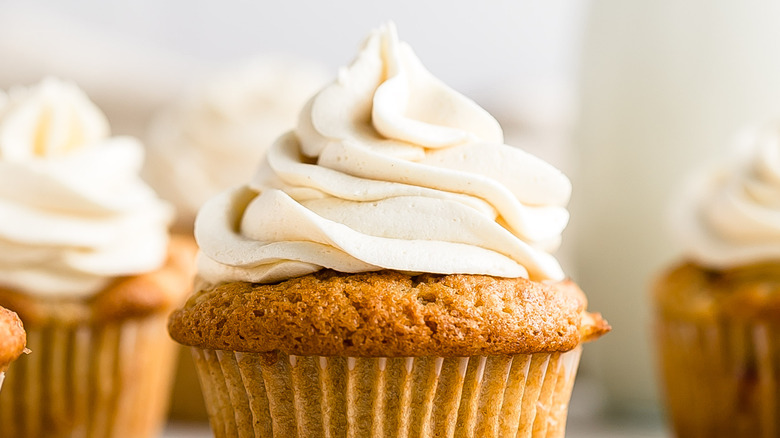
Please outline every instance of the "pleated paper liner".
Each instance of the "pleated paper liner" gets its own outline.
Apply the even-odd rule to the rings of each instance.
[[[158,436],[162,427],[168,400],[175,356],[178,347],[166,335],[167,315],[161,313],[139,319],[131,319],[109,325],[95,326],[82,325],[69,327],[50,326],[40,327],[27,327],[27,346],[33,352],[12,363],[0,396],[0,437],[49,438],[71,437],[94,438],[142,438]]]
[[[294,356],[281,355],[271,359],[268,355],[193,348],[193,355],[198,368],[215,437],[476,437],[563,437],[569,400],[581,351],[580,347],[565,353],[453,358],[430,357],[382,358]]]
[[[708,323],[673,322],[665,321],[658,324],[659,343],[667,404],[674,429],[678,437],[740,437],[763,438],[780,436],[780,338],[780,324],[736,322]]]

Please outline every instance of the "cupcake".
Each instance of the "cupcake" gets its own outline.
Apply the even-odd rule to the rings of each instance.
[[[162,197],[174,205],[177,217],[175,229],[191,236],[195,215],[204,202],[221,191],[249,180],[267,149],[279,135],[294,127],[301,107],[311,95],[326,83],[326,75],[319,66],[301,60],[279,56],[267,56],[256,58],[221,72],[214,77],[191,89],[154,118],[149,131],[149,151],[143,175]],[[175,379],[170,416],[175,419],[207,421],[207,415],[194,365],[188,351],[182,349]]]
[[[571,189],[568,178],[546,163],[504,143],[500,126],[488,113],[429,74],[407,44],[400,42],[391,24],[371,33],[354,62],[304,106],[296,129],[280,137],[270,148],[255,178],[208,201],[197,216],[195,232],[200,248],[195,294],[170,318],[169,331],[174,339],[193,348],[212,426],[216,437],[411,436],[563,436],[569,396],[583,343],[610,329],[600,315],[587,313],[585,295],[566,277],[552,254],[569,217],[565,206]]]
[[[105,117],[74,84],[50,78],[33,87],[11,89],[0,117],[0,247],[0,305],[15,309],[27,330],[27,346],[34,352],[12,363],[0,396],[0,437],[151,437],[158,433],[166,410],[176,346],[165,335],[167,315],[183,301],[192,285],[194,245],[186,239],[170,237],[167,228],[172,218],[172,207],[161,201],[139,177],[143,156],[142,145],[133,138],[111,137]]]
[[[742,139],[734,156],[693,175],[674,209],[677,238],[686,248],[682,260],[662,274],[654,285],[655,310],[658,342],[667,406],[674,432],[681,437],[774,437],[780,434],[780,288],[780,124],[774,123],[756,129]]]
[[[294,127],[301,107],[311,95],[326,83],[327,77],[319,65],[281,56],[266,56],[253,59],[223,71],[191,89],[153,118],[148,135],[149,151],[143,175],[161,196],[176,207],[178,229],[191,233],[196,213],[205,201],[226,189],[243,183],[252,177],[266,150],[279,135]]]
[[[5,376],[5,372],[10,364],[15,360],[25,351],[26,339],[26,334],[21,322],[16,313],[2,307],[0,307],[0,387],[1,387]]]

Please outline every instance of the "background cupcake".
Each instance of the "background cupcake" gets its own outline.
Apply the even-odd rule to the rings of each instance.
[[[257,58],[221,72],[214,77],[191,89],[158,113],[149,129],[149,151],[144,171],[145,177],[161,196],[176,206],[178,227],[191,233],[195,215],[204,202],[223,190],[242,183],[251,177],[268,147],[281,134],[292,128],[305,101],[326,82],[327,76],[319,65],[297,59],[271,55]]]
[[[149,130],[149,149],[143,175],[162,197],[172,203],[176,209],[176,228],[183,233],[191,234],[196,213],[205,201],[223,190],[242,183],[250,178],[267,149],[276,137],[295,125],[300,109],[308,98],[326,82],[325,70],[313,63],[288,57],[270,55],[251,60],[224,71],[188,91],[157,114]],[[182,351],[177,370],[171,408],[171,417],[179,419],[208,421],[194,365],[188,351]]]
[[[771,122],[743,136],[733,156],[694,175],[675,206],[675,222],[678,238],[685,246],[684,261],[668,270],[655,284],[656,316],[667,404],[675,431],[680,436],[742,436],[771,437],[780,433],[780,389],[777,385],[780,332],[780,197],[780,125]]]
[[[341,431],[356,436],[452,435],[458,431],[483,436],[563,436],[570,391],[582,343],[610,329],[600,317],[586,313],[586,297],[569,281],[552,255],[569,217],[564,207],[571,191],[568,178],[544,162],[504,143],[499,123],[477,105],[434,78],[388,25],[370,35],[354,63],[305,105],[297,129],[277,139],[251,182],[213,197],[201,210],[196,223],[201,281],[185,307],[172,316],[169,329],[175,339],[194,348],[213,428],[217,436],[313,436]]]
[[[11,89],[0,117],[0,245],[0,305],[14,309],[26,326],[28,347],[36,352],[13,363],[0,397],[0,435],[32,437],[72,436],[143,437],[157,434],[166,408],[175,349],[163,332],[169,310],[182,301],[191,283],[193,246],[187,239],[169,238],[167,227],[173,212],[138,176],[143,158],[142,145],[132,138],[110,136],[106,118],[75,85],[50,78],[33,87]]]

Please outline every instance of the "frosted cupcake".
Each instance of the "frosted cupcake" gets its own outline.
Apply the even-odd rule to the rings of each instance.
[[[146,437],[158,434],[166,408],[176,347],[165,335],[165,321],[170,310],[182,302],[192,284],[194,246],[186,239],[170,238],[167,229],[173,210],[139,179],[143,155],[142,145],[132,138],[110,136],[106,118],[75,85],[55,79],[47,79],[34,87],[10,89],[6,106],[0,114],[0,234],[0,305],[14,309],[26,326],[28,347],[34,352],[13,362],[0,395],[0,437]]]
[[[583,343],[609,330],[600,316],[587,313],[585,296],[565,275],[551,254],[568,219],[569,180],[542,160],[503,144],[502,132],[495,120],[475,103],[445,86],[426,71],[409,46],[398,40],[393,26],[386,26],[370,35],[353,64],[340,72],[337,80],[315,95],[303,109],[298,128],[275,141],[253,181],[218,195],[200,210],[195,233],[201,249],[197,291],[171,319],[168,329],[175,340],[193,347],[214,432],[219,437],[402,436],[563,436],[570,392]]]
[[[13,312],[7,309],[0,307],[0,387],[1,387],[5,376],[5,372],[10,364],[15,360],[25,351],[26,339],[26,335],[21,322],[17,315]]]
[[[162,197],[174,205],[177,212],[177,225],[182,231],[191,232],[196,214],[205,201],[226,189],[246,182],[254,173],[266,150],[278,136],[295,126],[300,109],[307,99],[327,82],[327,77],[321,68],[315,64],[279,56],[267,56],[252,60],[222,72],[191,90],[155,117],[149,131],[149,153],[143,175]]]
[[[780,124],[762,126],[743,139],[735,156],[693,175],[674,210],[679,240],[686,247],[683,260],[663,274],[655,284],[656,317],[661,361],[667,404],[674,430],[679,437],[774,437],[780,435],[780,321]]]

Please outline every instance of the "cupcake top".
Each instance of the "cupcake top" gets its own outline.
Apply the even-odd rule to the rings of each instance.
[[[183,309],[174,312],[169,322],[169,332],[174,339],[182,344],[218,350],[257,352],[279,351],[297,355],[402,356],[456,356],[539,353],[571,350],[581,343],[596,338],[611,329],[600,315],[587,313],[585,296],[574,283],[567,281],[552,284],[535,282],[522,278],[505,278],[477,275],[452,275],[424,274],[416,276],[393,271],[383,271],[349,274],[321,270],[314,273],[275,284],[227,283],[199,291],[189,299]]]
[[[160,267],[167,258],[168,227],[173,211],[138,177],[143,158],[143,147],[134,138],[110,136],[107,119],[74,84],[49,77],[36,86],[13,88],[0,101],[0,156],[0,287],[36,296],[55,297],[87,297],[96,293],[117,277],[147,272]]]
[[[677,237],[684,246],[685,254],[696,263],[712,269],[722,269],[769,261],[780,262],[780,121],[753,129],[740,138],[733,156],[700,171],[692,176],[674,207],[674,224]]]
[[[24,352],[26,343],[26,335],[20,319],[15,313],[0,306],[0,372],[3,372],[11,362],[15,360]]]
[[[181,304],[192,291],[192,282],[195,275],[194,259],[197,248],[191,237],[173,233],[170,238],[164,263],[161,267],[149,272],[128,276],[118,277],[96,294],[87,298],[66,296],[49,296],[44,300],[37,296],[0,286],[0,305],[13,309],[29,328],[55,324],[59,327],[88,324],[99,324],[113,323],[119,320],[144,317],[154,313],[165,312]]]
[[[267,56],[252,60],[222,72],[212,79],[197,86],[156,116],[149,131],[149,152],[144,175],[163,198],[173,203],[177,211],[177,224],[182,228],[191,231],[196,213],[205,201],[221,191],[249,180],[267,149],[279,135],[294,127],[300,109],[309,97],[326,83],[327,78],[320,66],[300,60],[278,56]]]
[[[571,191],[569,180],[552,166],[518,149],[504,144],[500,126],[486,111],[434,78],[422,65],[408,45],[399,41],[392,24],[371,33],[354,62],[303,107],[297,128],[276,140],[251,182],[223,193],[204,204],[196,221],[195,235],[200,247],[199,274],[211,285],[231,282],[272,283],[316,272],[324,268],[346,273],[392,270],[408,273],[477,274],[542,281],[564,279],[564,274],[551,252],[556,249],[569,216],[565,207]]]

